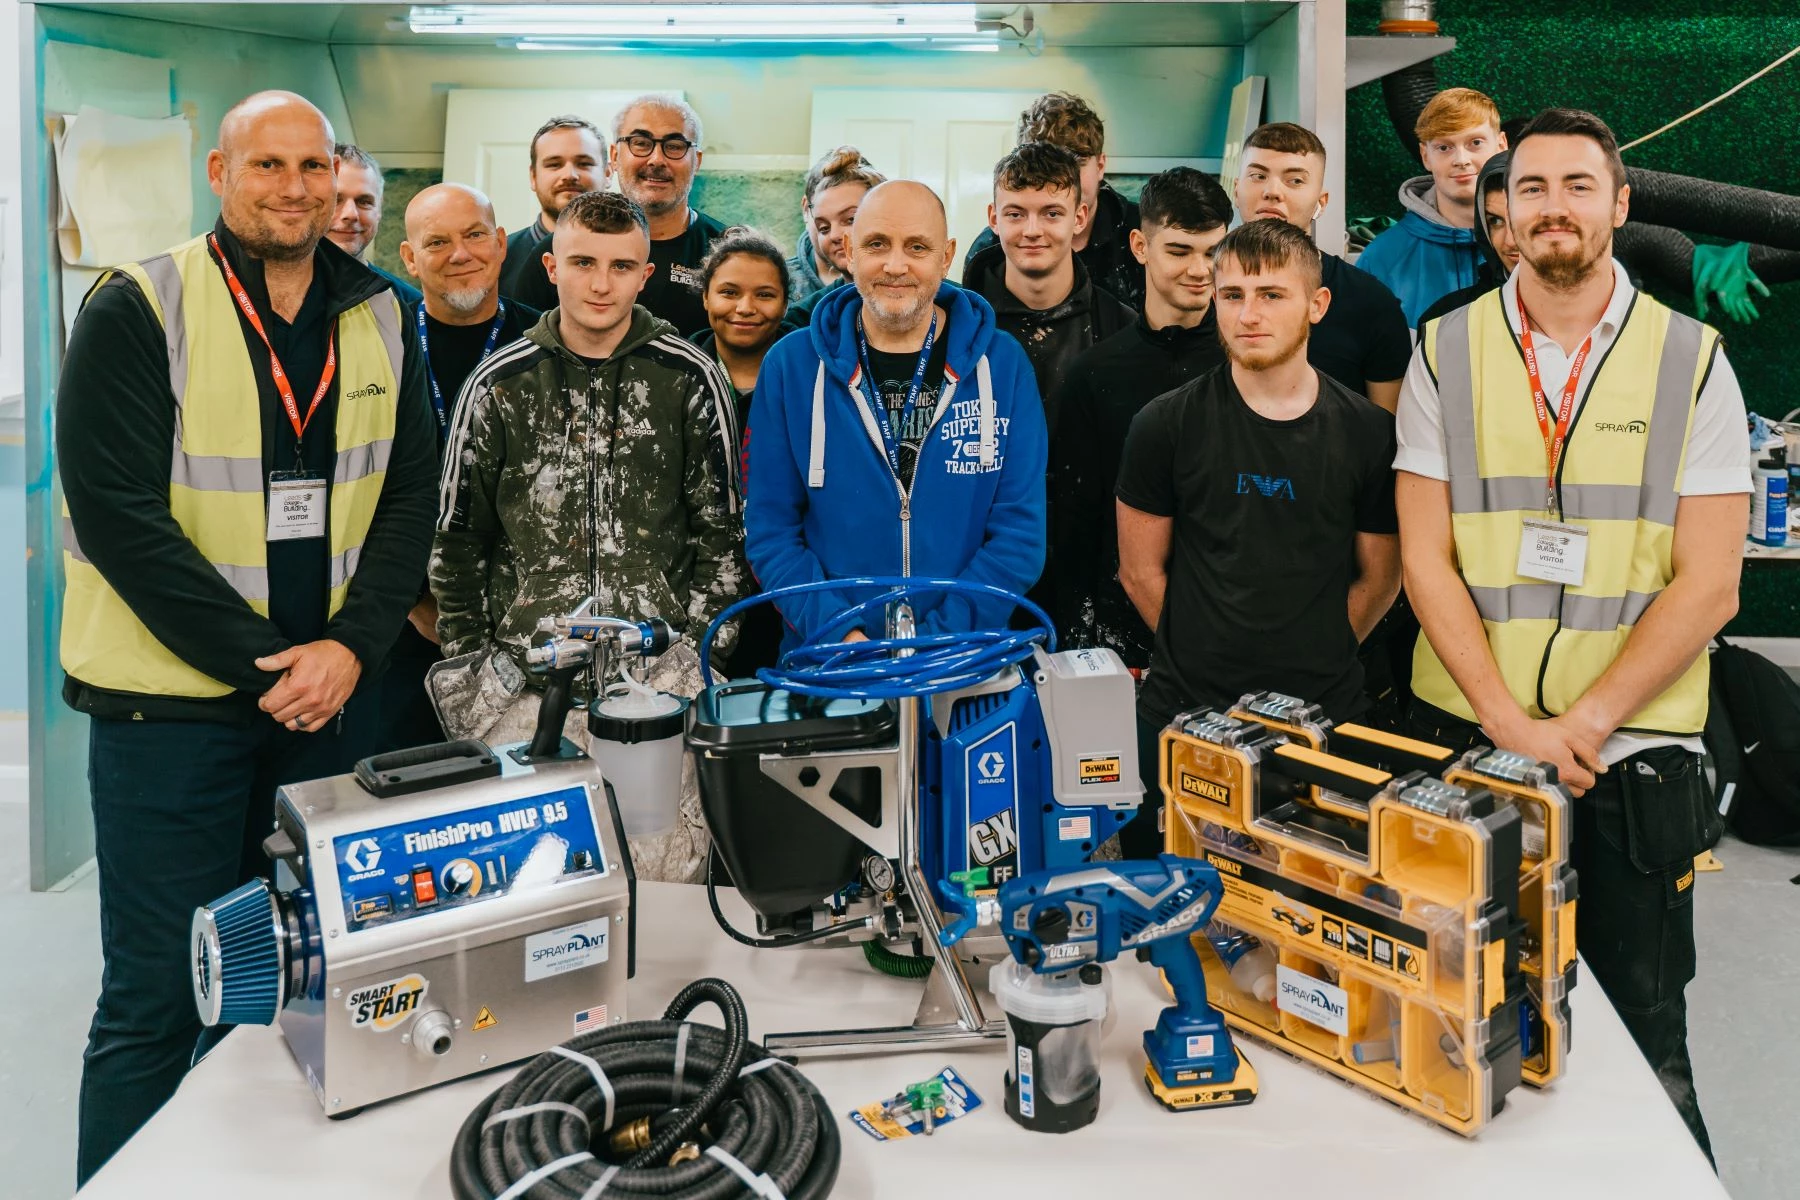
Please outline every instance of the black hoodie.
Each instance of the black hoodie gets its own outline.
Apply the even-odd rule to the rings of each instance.
[[[1049,532],[1051,557],[1058,565],[1050,608],[1062,641],[1068,648],[1103,646],[1116,650],[1129,668],[1148,668],[1155,638],[1118,582],[1118,553],[1114,490],[1131,421],[1147,403],[1226,361],[1213,310],[1209,310],[1198,327],[1152,329],[1142,315],[1126,330],[1105,340],[1075,359],[1056,404],[1060,422],[1050,449],[1050,492],[1057,497]]]
[[[997,327],[1015,337],[1023,347],[1032,366],[1045,405],[1047,425],[1053,439],[1056,431],[1055,400],[1074,360],[1097,343],[1129,327],[1136,317],[1132,309],[1105,290],[1094,285],[1080,258],[1074,260],[1074,285],[1067,298],[1050,309],[1032,310],[1006,288],[1004,248],[997,243],[973,255],[966,266],[963,286],[981,295],[995,310]]]
[[[1146,282],[1143,267],[1129,249],[1129,232],[1140,227],[1139,207],[1103,180],[1099,188],[1089,242],[1084,248],[1075,252],[1076,260],[1087,269],[1095,284],[1135,309],[1142,310],[1144,303]],[[967,287],[970,266],[979,254],[997,245],[997,238],[992,228],[984,228],[974,239],[964,256],[964,282]]]
[[[1510,151],[1501,151],[1490,157],[1478,173],[1476,193],[1477,209],[1474,231],[1476,243],[1482,253],[1476,283],[1448,294],[1426,309],[1418,323],[1418,334],[1422,337],[1425,324],[1471,303],[1482,295],[1501,286],[1510,274],[1489,236],[1486,223],[1485,199],[1492,183],[1498,177],[1498,186],[1504,187],[1505,174],[1510,160]]]

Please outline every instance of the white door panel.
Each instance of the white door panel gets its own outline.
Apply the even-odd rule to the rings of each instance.
[[[841,144],[857,145],[877,169],[891,178],[912,178],[931,186],[945,202],[951,233],[959,245],[951,278],[960,278],[960,257],[986,224],[994,163],[1013,147],[1018,114],[1040,94],[1033,91],[915,91],[879,88],[821,88],[814,89],[810,149],[812,159]]]

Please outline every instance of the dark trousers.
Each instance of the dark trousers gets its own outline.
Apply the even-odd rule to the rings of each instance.
[[[281,784],[344,773],[364,754],[371,739],[361,698],[352,700],[343,717],[315,734],[291,733],[264,716],[249,726],[210,722],[91,720],[90,785],[95,825],[104,966],[99,997],[84,1058],[79,1100],[78,1184],[84,1183],[171,1097],[193,1061],[202,1030],[192,993],[190,931],[194,910],[271,868],[260,844],[272,829],[274,793]]]
[[[380,697],[379,732],[372,752],[380,753],[438,743],[447,740],[425,686],[426,672],[442,657],[436,645],[419,634],[409,623],[402,629],[390,654],[387,667],[377,685]]]
[[[1590,973],[1613,1005],[1703,1151],[1712,1159],[1710,1140],[1697,1102],[1687,1041],[1685,988],[1696,972],[1693,857],[1718,838],[1718,826],[1699,756],[1675,746],[1648,750],[1615,764],[1573,806],[1571,858],[1578,877],[1577,945]],[[1415,699],[1411,713],[1412,737],[1459,750],[1488,742],[1476,726]]]

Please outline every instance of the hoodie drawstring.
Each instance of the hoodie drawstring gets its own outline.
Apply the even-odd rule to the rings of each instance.
[[[977,385],[979,424],[979,447],[980,463],[984,469],[991,469],[997,455],[997,433],[996,404],[993,393],[990,364],[986,355],[982,355],[977,362]]]
[[[816,374],[811,417],[811,434],[809,458],[808,487],[814,489],[823,488],[825,481],[825,453],[826,435],[825,406],[826,372],[825,365],[821,360]]]

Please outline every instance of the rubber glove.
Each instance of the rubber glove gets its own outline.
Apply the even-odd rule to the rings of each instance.
[[[1752,297],[1752,291],[1766,298],[1772,293],[1748,266],[1749,243],[1738,242],[1725,246],[1696,244],[1692,271],[1697,313],[1703,321],[1709,313],[1708,296],[1715,296],[1723,313],[1736,322],[1747,324],[1760,316]]]

